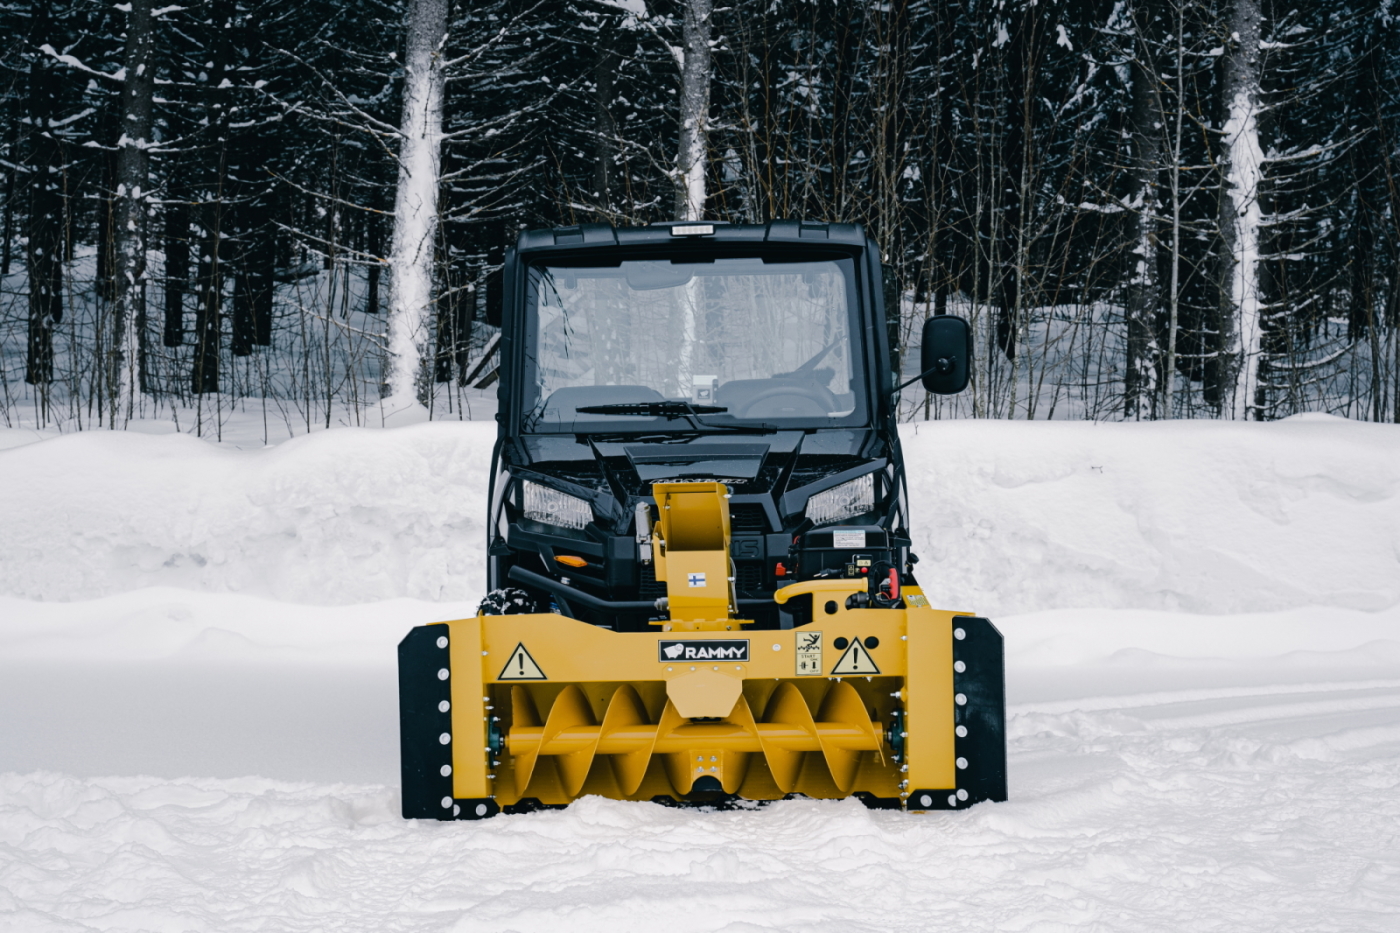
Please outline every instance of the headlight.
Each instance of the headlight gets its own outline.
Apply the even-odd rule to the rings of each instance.
[[[543,523],[571,529],[582,530],[592,519],[592,512],[589,503],[581,499],[542,485],[523,480],[523,511],[526,518]]]
[[[829,524],[874,510],[874,473],[862,476],[833,488],[816,494],[809,498],[805,515],[816,525]]]

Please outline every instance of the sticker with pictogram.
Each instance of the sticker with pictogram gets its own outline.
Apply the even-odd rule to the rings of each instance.
[[[542,680],[547,680],[547,677],[522,643],[519,643],[509,658],[497,679],[501,681]]]
[[[875,675],[881,672],[859,639],[853,639],[848,648],[831,671],[832,675]]]
[[[798,630],[795,635],[796,657],[796,676],[811,676],[823,674],[822,632]]]

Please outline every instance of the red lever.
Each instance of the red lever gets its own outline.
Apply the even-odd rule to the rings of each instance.
[[[898,600],[900,595],[899,582],[896,568],[891,568],[889,572],[888,585],[889,593],[889,597],[892,602]]]

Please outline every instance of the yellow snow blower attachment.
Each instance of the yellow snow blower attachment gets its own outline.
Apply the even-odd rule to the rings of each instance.
[[[415,628],[399,647],[403,814],[409,818],[470,819],[569,803],[582,795],[718,807],[787,797],[858,798],[868,806],[914,810],[956,809],[1006,796],[1001,636],[986,619],[932,607],[919,583],[898,422],[899,391],[919,380],[927,393],[956,394],[968,384],[973,347],[967,322],[948,314],[928,318],[919,336],[919,374],[903,383],[895,284],[875,242],[857,225],[776,220],[758,226],[702,222],[622,228],[593,224],[523,232],[485,282],[486,325],[498,328],[472,369],[498,381],[497,433],[487,514],[486,593],[477,617]]]
[[[482,818],[507,809],[566,804],[587,793],[616,799],[706,802],[716,799],[775,800],[794,793],[814,798],[859,797],[873,807],[947,810],[1005,797],[1001,638],[987,620],[930,607],[916,587],[896,594],[904,608],[870,608],[867,577],[807,580],[776,591],[778,604],[807,596],[816,608],[814,622],[800,628],[752,632],[738,616],[729,548],[729,490],[721,483],[657,483],[652,490],[659,514],[653,530],[655,576],[670,592],[652,632],[615,632],[553,613],[486,615],[416,628],[400,646],[405,817]]]

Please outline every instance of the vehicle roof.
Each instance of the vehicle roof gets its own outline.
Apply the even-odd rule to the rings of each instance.
[[[732,244],[753,243],[801,243],[815,245],[822,243],[861,247],[866,246],[866,236],[860,224],[828,223],[799,220],[776,220],[763,224],[730,224],[711,221],[671,222],[640,226],[615,227],[609,224],[594,223],[521,231],[516,248],[521,253],[547,249],[551,251],[572,247],[587,249],[612,246],[639,246],[673,244],[687,240],[694,240]]]

